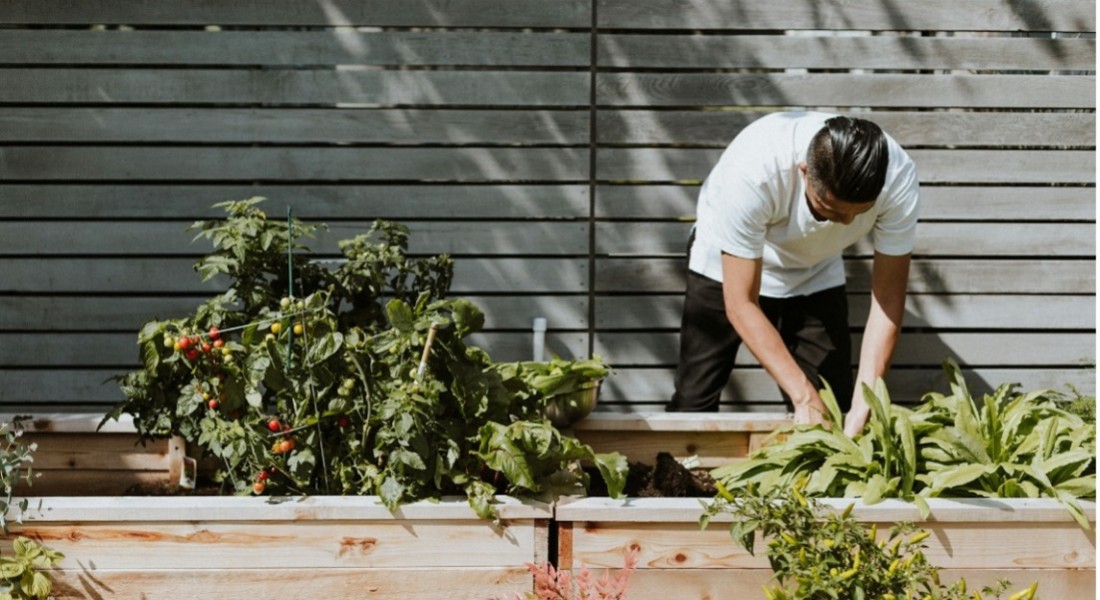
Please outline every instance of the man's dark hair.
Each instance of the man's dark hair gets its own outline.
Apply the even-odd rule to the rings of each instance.
[[[836,199],[856,203],[872,202],[877,198],[883,187],[888,165],[888,148],[885,136],[880,127],[867,120],[842,116],[829,118],[811,142],[807,161],[810,179],[815,185],[818,192],[830,192]]]

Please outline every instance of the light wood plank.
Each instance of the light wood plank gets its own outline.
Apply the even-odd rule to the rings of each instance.
[[[893,74],[724,74],[702,73],[600,73],[596,83],[597,104],[608,106],[665,106],[674,107],[697,106],[857,106],[913,108],[1091,108],[1095,106],[1095,78],[1091,76],[1011,75],[915,75]]]
[[[745,433],[679,432],[650,431],[642,433],[634,432],[585,430],[573,432],[575,436],[584,443],[592,447],[595,452],[620,452],[630,461],[654,465],[658,452],[668,452],[675,460],[683,460],[690,457],[695,457],[700,468],[716,468],[728,463],[733,459],[749,455],[749,435]]]
[[[124,255],[197,256],[212,251],[213,247],[206,239],[192,242],[195,232],[188,230],[192,223],[172,221],[85,222],[79,221],[0,221],[0,255]],[[409,247],[419,253],[460,255],[586,255],[588,241],[588,225],[582,222],[511,222],[441,221],[410,223]],[[340,253],[338,242],[370,231],[372,222],[342,221],[317,231],[308,242],[314,252],[324,255]]]
[[[93,562],[98,569],[171,569],[186,565],[189,570],[247,568],[363,568],[484,567],[520,565],[533,559],[533,527],[514,526],[495,532],[490,522],[437,521],[375,522],[298,520],[291,522],[151,522],[137,523],[119,513],[118,522],[66,524],[27,523],[17,531],[63,553],[72,564]],[[476,552],[454,552],[455,547],[476,548]]]
[[[227,4],[191,1],[172,4],[157,4],[145,6],[140,10],[108,0],[90,0],[75,6],[63,0],[11,0],[0,18],[0,23],[25,24],[51,24],[208,25],[352,26],[551,27],[588,27],[590,23],[590,2],[583,0],[562,0],[548,3],[537,0],[515,0],[503,3],[498,0],[374,0],[369,5],[351,0],[330,0],[324,4],[304,3],[294,0],[244,0]]]
[[[616,375],[605,380],[601,387],[598,409],[632,412],[662,409],[673,395],[675,368],[633,368],[617,366]],[[963,374],[973,394],[979,395],[990,394],[1003,383],[1018,383],[1020,391],[1048,389],[1069,394],[1068,384],[1072,384],[1083,394],[1096,394],[1096,373],[1095,369],[1049,368],[974,368],[963,367]],[[776,383],[764,370],[753,367],[737,367],[721,396],[723,411],[742,411],[757,408],[745,404],[772,403],[771,411],[786,411]],[[917,403],[928,392],[950,393],[948,382],[941,368],[931,366],[920,369],[893,369],[885,379],[892,401],[907,404]]]
[[[1046,257],[1086,257],[1095,255],[1096,232],[1094,224],[1048,223],[933,223],[918,224],[913,255],[918,256],[1017,256],[1034,255]],[[641,255],[682,255],[692,227],[692,223],[678,222],[613,222],[596,224],[596,253],[603,255],[618,256]],[[846,256],[873,257],[872,243],[865,237],[844,252]],[[5,248],[0,242],[0,253]]]
[[[874,121],[903,146],[1004,146],[1012,148],[1023,146],[1095,146],[1095,115],[1090,112],[939,112],[863,111],[842,113]],[[706,145],[724,148],[747,125],[772,111],[730,110],[686,111],[612,110],[600,110],[597,115],[597,130],[600,144],[679,144]]]
[[[653,594],[655,598],[673,597],[685,600],[705,600],[724,597],[729,594],[740,594],[746,598],[764,598],[761,588],[765,585],[774,585],[773,572],[767,569],[719,570],[695,570],[648,568],[631,573],[631,589],[641,589]],[[1039,597],[1056,599],[1091,598],[1095,592],[1096,577],[1094,570],[1032,569],[943,569],[939,572],[941,581],[948,584],[965,578],[970,590],[980,590],[983,586],[996,584],[998,579],[1007,579],[1015,585],[1011,591],[1018,591],[1025,588],[1033,581],[1039,581]],[[610,574],[615,575],[617,571],[612,569]]]
[[[101,31],[64,29],[52,30],[0,30],[0,53],[8,63],[29,65],[98,65],[109,64],[144,65],[271,65],[304,66],[357,65],[394,66],[527,66],[588,67],[591,35],[587,33],[538,32],[448,31],[417,32],[399,31],[364,32],[347,29],[316,31],[179,31],[173,30]]]
[[[142,297],[138,296],[0,296],[0,330],[11,331],[138,331],[144,322],[154,319],[176,318],[192,313],[208,297],[202,296]],[[535,317],[546,318],[551,329],[584,329],[588,322],[587,298],[580,296],[562,296],[541,294],[536,296],[463,296],[481,309],[486,317],[486,330],[501,329],[530,329]]]
[[[907,328],[1030,329],[1042,330],[1057,329],[1095,329],[1095,296],[983,295],[938,295],[908,294],[903,326]],[[670,296],[597,296],[595,307],[595,327],[603,330],[680,329],[683,301],[682,295]],[[870,304],[870,294],[852,294],[849,299],[849,323],[858,328],[865,324]]]
[[[477,144],[587,144],[589,132],[588,113],[576,111],[507,111],[352,109],[168,108],[126,108],[12,107],[0,112],[0,142],[70,142],[93,143],[124,142],[151,143],[326,143]]]
[[[780,0],[766,5],[750,2],[727,2],[723,0],[691,0],[687,2],[672,0],[600,0],[598,12],[599,28],[654,29],[775,29],[897,30],[1036,31],[1095,31],[1095,4],[1086,0],[1041,0],[1033,3],[1020,0],[982,0],[962,4],[948,0],[930,0],[918,3],[891,4],[888,11],[878,4],[821,3],[814,0]]]
[[[1074,523],[1021,523],[1001,524],[987,523],[965,524],[930,522],[921,525],[932,533],[923,552],[931,563],[943,568],[1000,569],[1089,568],[1095,559],[1095,540],[1093,534],[1084,532]],[[637,545],[640,550],[638,562],[647,568],[708,569],[770,569],[764,553],[752,556],[733,541],[724,527],[713,526],[700,533],[697,523],[627,523],[586,521],[583,535],[574,530],[573,559],[592,568],[613,568],[622,564],[621,549]],[[890,523],[885,521],[879,526],[886,529]]]
[[[169,469],[169,444],[167,440],[153,441],[141,446],[136,435],[122,435],[90,433],[28,432],[22,436],[24,443],[37,443],[37,449],[34,453],[32,466],[37,470],[72,472],[88,470],[111,471],[156,471],[166,473]]]
[[[1069,260],[963,259],[915,259],[912,264],[909,281],[909,293],[945,293],[958,294],[981,293],[1015,293],[1032,294],[1039,290],[1046,294],[1095,294],[1095,261]],[[685,284],[686,264],[683,258],[609,258],[596,260],[596,292],[683,293]],[[871,263],[866,259],[845,260],[849,292],[867,292],[870,288]]]
[[[921,189],[921,215],[924,220],[969,220],[992,221],[1017,220],[1040,221],[1094,221],[1096,210],[1095,189],[1091,187],[1060,187],[954,186],[924,185]],[[695,220],[699,188],[695,185],[600,185],[596,187],[596,215],[600,218],[667,219]]]
[[[598,65],[602,67],[629,68],[820,68],[898,69],[1047,70],[1071,69],[1093,70],[1095,66],[1095,41],[1090,39],[1048,39],[979,36],[938,38],[905,36],[871,36],[837,37],[830,31],[814,35],[678,35],[606,34],[599,36]]]
[[[123,290],[140,293],[157,293],[207,294],[223,292],[227,282],[218,278],[202,283],[192,269],[193,260],[182,258],[136,258],[87,260],[26,258],[16,259],[0,259],[0,269],[5,275],[0,281],[0,292],[35,293],[99,293],[116,294]],[[583,259],[557,258],[464,258],[456,262],[452,294],[505,293],[570,293],[586,291],[588,286],[588,261]]]
[[[57,69],[25,68],[21,69],[0,69],[0,102],[24,103],[171,104],[201,104],[328,105],[337,103],[383,105],[588,106],[590,74],[577,72],[478,71],[475,77],[468,71],[269,70],[123,69]]]
[[[354,598],[367,596],[373,600],[484,600],[491,597],[508,598],[512,594],[532,589],[531,573],[524,566],[479,568],[461,567],[408,568],[349,568],[211,569],[196,570],[171,568],[158,570],[144,569],[135,565],[127,569],[79,568],[75,567],[53,571],[54,590],[58,597],[79,599],[110,598],[146,598],[152,600],[176,598],[183,594],[222,599],[244,598],[255,595],[258,590],[277,590],[279,595],[291,598]]]
[[[316,524],[357,522],[359,526],[375,524],[430,523],[434,521],[449,527],[463,522],[476,530],[491,529],[493,524],[477,515],[464,496],[448,496],[435,500],[425,500],[403,504],[396,512],[386,508],[378,496],[294,496],[273,502],[271,497],[239,496],[168,496],[160,497],[138,496],[115,497],[85,496],[53,500],[36,497],[28,498],[29,505],[34,508],[24,515],[26,524],[63,527],[83,523],[98,523],[113,527],[122,523],[178,526],[214,523],[240,526],[252,523],[285,527],[287,521],[304,521]],[[552,512],[548,504],[534,500],[521,500],[511,496],[497,495],[493,504],[502,520],[520,527],[531,527],[535,521],[550,519]]]
[[[321,220],[356,218],[414,219],[437,218],[574,218],[588,216],[588,185],[386,185],[382,184],[326,185],[291,182],[285,185],[205,184],[126,185],[112,184],[10,184],[0,187],[5,200],[0,205],[0,218],[119,218],[194,219],[225,218],[224,209],[211,207],[215,202],[259,196],[268,198],[262,208],[272,214],[284,214],[290,206],[295,215]]]
[[[860,498],[816,498],[821,513],[839,513],[852,506],[851,516],[856,521],[870,523],[909,521],[921,526],[931,523],[968,528],[982,523],[1003,527],[1011,524],[1048,525],[1054,528],[1069,527],[1075,524],[1072,516],[1059,500],[1051,498],[928,498],[929,516],[924,520],[915,504],[901,499],[886,499],[874,504],[864,504]],[[627,528],[638,523],[660,526],[697,525],[702,509],[697,499],[681,498],[643,498],[571,497],[560,500],[555,507],[555,515],[560,523],[596,521],[615,527]],[[1096,506],[1093,500],[1081,500],[1081,508],[1089,522],[1094,522]],[[724,513],[714,516],[713,523],[730,523],[734,521],[733,515]],[[1068,566],[1082,558],[1071,555],[1064,558]],[[1079,530],[1081,540],[1092,538],[1092,532]],[[886,536],[887,528],[879,528],[879,536]]]
[[[945,358],[951,357],[959,363],[974,366],[1025,367],[1042,365],[1088,367],[1095,366],[1095,336],[1091,333],[962,333],[947,332],[934,333],[915,332],[902,335],[892,361],[894,368],[910,366],[939,366]],[[599,354],[615,365],[631,366],[676,364],[680,339],[678,333],[632,333],[596,332],[594,353]],[[748,352],[740,352],[735,364],[756,366],[757,360]],[[859,349],[862,336],[857,334],[853,336],[853,348]]]
[[[921,184],[956,184],[960,183],[1007,184],[1095,183],[1095,151],[1031,150],[927,150],[915,149],[907,152],[916,164]],[[597,153],[596,177],[601,181],[644,182],[703,181],[718,161],[722,151],[671,148],[653,149],[601,148]]]
[[[190,180],[344,181],[355,180],[500,181],[535,180],[577,181],[587,178],[589,151],[575,148],[316,148],[177,147],[123,147],[109,146],[47,147],[27,146],[0,148],[0,178],[19,180],[128,180],[145,181]]]

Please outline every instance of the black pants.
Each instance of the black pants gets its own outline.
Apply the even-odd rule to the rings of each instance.
[[[718,410],[720,393],[728,381],[742,340],[727,318],[721,284],[689,271],[682,322],[680,358],[675,382],[676,390],[667,408],[668,412],[713,412]],[[810,381],[819,389],[823,387],[819,376],[828,381],[842,410],[846,413],[850,406],[853,389],[853,377],[851,365],[851,343],[846,292],[843,285],[809,295],[787,298],[759,297],[761,309],[780,334],[787,348]],[[791,406],[790,398],[783,392],[783,399]]]

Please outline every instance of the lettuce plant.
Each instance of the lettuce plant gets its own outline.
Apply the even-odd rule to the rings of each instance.
[[[736,494],[753,485],[763,490],[787,488],[805,477],[807,495],[861,498],[870,505],[885,497],[913,501],[927,517],[927,497],[1046,497],[1059,499],[1084,528],[1090,527],[1077,499],[1095,497],[1095,424],[1065,411],[1054,393],[1048,391],[1018,392],[1015,385],[1005,384],[979,402],[970,394],[957,364],[948,360],[944,367],[950,383],[951,394],[930,393],[913,409],[892,404],[881,379],[872,389],[864,385],[863,391],[872,413],[865,431],[851,440],[842,432],[840,411],[828,388],[821,394],[828,407],[831,427],[803,426],[777,432],[773,442],[742,462],[719,468],[712,473],[729,492]]]

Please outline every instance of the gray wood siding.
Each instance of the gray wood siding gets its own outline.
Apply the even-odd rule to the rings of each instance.
[[[808,0],[437,0],[177,2],[9,0],[0,12],[0,251],[0,404],[9,409],[102,410],[121,398],[108,377],[138,367],[135,333],[145,319],[184,315],[225,281],[200,282],[191,265],[208,248],[184,230],[194,220],[220,216],[213,202],[265,195],[267,211],[331,225],[313,244],[320,259],[335,255],[335,241],[362,231],[376,217],[408,223],[414,254],[447,252],[456,256],[455,294],[470,297],[487,312],[486,330],[475,339],[501,361],[528,358],[532,318],[549,318],[549,350],[571,358],[599,352],[617,368],[600,395],[605,410],[659,410],[672,391],[685,272],[684,249],[699,186],[728,142],[745,126],[774,110],[817,109],[872,118],[910,151],[921,175],[923,201],[903,336],[888,383],[894,396],[907,402],[944,385],[938,364],[954,356],[979,391],[1013,380],[1027,386],[1095,391],[1095,3],[1090,0],[997,0],[845,3]],[[723,399],[724,410],[783,410],[777,387],[744,350]],[[859,341],[869,301],[870,247],[859,242],[845,253],[854,340]]]

